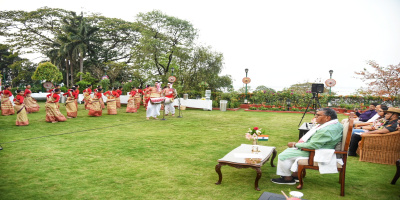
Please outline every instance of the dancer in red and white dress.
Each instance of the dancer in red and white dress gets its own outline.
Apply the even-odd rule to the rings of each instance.
[[[12,97],[13,96],[11,92],[10,93],[11,86],[7,85],[4,90],[0,92],[1,96],[1,111],[2,115],[7,116],[7,115],[11,115],[15,114],[14,108],[12,103],[10,99],[10,97]]]
[[[143,91],[143,104],[147,111],[147,106],[150,99],[150,92],[151,94],[149,87],[150,89],[150,85],[146,85],[146,87]]]
[[[136,86],[135,88],[134,86],[129,94],[129,98],[127,104],[126,112],[129,113],[136,113],[137,111],[137,107],[136,98],[135,98],[137,94]]]
[[[78,103],[79,91],[80,93],[79,89],[79,85],[74,85],[75,89],[74,96],[75,100],[75,104],[78,111]]]
[[[116,97],[116,103],[117,109],[120,108],[121,108],[120,97],[122,94],[122,88],[124,87],[121,86],[120,85],[116,91],[118,93],[118,97]]]
[[[102,90],[101,88],[97,88],[93,98],[91,100],[91,105],[90,110],[88,114],[90,116],[92,116],[97,117],[102,116],[102,109],[100,100],[102,100]]]
[[[103,98],[100,98],[99,100],[102,110],[105,108],[105,104]],[[102,86],[100,85],[98,85],[96,91],[103,91]]]
[[[40,107],[37,103],[37,101],[32,97],[31,96],[32,93],[30,89],[32,87],[28,84],[26,87],[24,94],[24,102],[26,109],[27,112],[29,113],[38,112]]]
[[[47,99],[45,107],[46,109],[46,121],[54,123],[66,121],[66,119],[64,115],[62,114],[61,113],[59,109],[59,102],[60,98],[59,93],[60,95],[60,89],[55,89],[54,92],[47,95]]]
[[[83,91],[85,106],[86,111],[87,110],[90,110],[90,102],[92,90],[92,85],[88,85],[86,89],[84,90]]]
[[[67,92],[63,94],[63,96],[67,96],[67,101],[66,99],[65,105],[67,113],[67,118],[76,118],[77,116],[77,107],[75,103],[75,87],[70,88]]]
[[[25,126],[29,125],[29,121],[27,116],[26,107],[24,103],[24,91],[22,90],[17,90],[17,94],[13,101],[14,101],[15,106],[14,107],[17,114],[16,125],[19,126]]]
[[[141,89],[142,88],[136,88],[136,93],[135,97],[136,109],[138,110],[140,107],[141,100],[144,93],[143,92]]]
[[[117,113],[116,98],[120,96],[119,95],[116,91],[117,88],[113,88],[113,90],[112,91],[108,91],[104,93],[104,97],[105,95],[107,98],[107,106],[108,114],[111,115],[116,115]]]

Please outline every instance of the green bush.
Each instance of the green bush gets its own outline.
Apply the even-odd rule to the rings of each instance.
[[[218,102],[219,101],[212,101],[212,107],[214,108],[218,108],[219,107]]]
[[[257,110],[257,108],[255,107],[249,107],[249,110]]]
[[[262,110],[267,110],[269,109],[263,106],[262,106],[257,109]]]
[[[109,89],[110,81],[109,79],[105,79],[101,80],[98,84],[99,85],[101,85],[103,89],[103,91],[107,91]]]
[[[68,88],[64,86],[60,88],[61,92],[63,92],[63,93],[67,92]]]
[[[126,82],[123,86],[123,95],[126,94],[126,93],[131,91],[133,86],[135,86],[133,84],[135,83],[132,82]]]
[[[38,93],[40,90],[41,92],[43,87],[40,85],[38,85],[34,84],[36,85],[31,85],[31,89],[32,93]]]
[[[76,85],[79,85],[80,91],[82,91],[87,88],[87,86],[91,84],[90,82],[84,81],[83,80],[78,82],[77,81]]]

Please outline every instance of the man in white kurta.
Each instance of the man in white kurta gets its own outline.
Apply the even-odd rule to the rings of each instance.
[[[152,117],[156,119],[158,118],[156,117],[160,115],[161,103],[155,103],[155,104],[150,101],[152,100],[150,100],[147,106],[146,115],[146,119],[149,120],[151,116]],[[150,93],[150,99],[153,98],[157,98],[161,97],[161,91],[160,86],[158,82],[155,82],[155,87],[149,87],[149,89],[148,89]]]
[[[173,88],[171,83],[168,83],[167,89],[166,87],[162,92],[163,96],[164,96],[169,99],[169,103],[165,103],[164,110],[165,108],[165,116],[167,116],[170,112],[174,117],[175,111],[174,105],[173,101],[177,94],[176,95],[176,90]]]
[[[336,112],[332,109],[328,108],[321,108],[315,116],[318,125],[313,128],[308,132],[297,142],[288,142],[288,148],[278,155],[278,159],[277,174],[281,176],[281,178],[271,179],[272,182],[278,184],[286,184],[291,185],[296,184],[295,180],[297,173],[292,174],[298,170],[291,171],[292,166],[297,158],[304,157],[309,157],[309,152],[305,151],[301,151],[301,148],[316,149],[334,149],[336,145],[342,138],[343,127],[341,123],[337,120]]]

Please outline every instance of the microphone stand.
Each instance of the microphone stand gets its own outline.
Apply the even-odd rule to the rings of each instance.
[[[166,120],[165,117],[165,108],[166,110],[165,103],[165,98],[162,104],[164,106],[163,113],[163,118],[160,120]]]
[[[181,113],[181,97],[180,99],[178,94],[177,97],[178,95],[178,101],[179,115],[177,118],[183,118],[183,112],[181,117]]]

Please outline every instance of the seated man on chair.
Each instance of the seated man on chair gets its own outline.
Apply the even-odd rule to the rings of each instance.
[[[378,105],[377,103],[372,103],[369,105],[369,109],[362,113],[360,113],[358,109],[355,109],[355,111],[356,115],[360,118],[358,118],[360,122],[366,122],[376,115],[377,114],[376,110],[375,110]]]
[[[316,113],[315,118],[318,125],[314,127],[309,131],[297,142],[290,142],[286,145],[290,148],[288,148],[278,155],[277,175],[281,175],[281,178],[271,179],[272,182],[278,184],[287,184],[292,185],[296,183],[295,178],[297,178],[297,173],[291,173],[293,172],[297,172],[297,169],[291,171],[292,166],[295,162],[297,158],[309,156],[309,152],[305,151],[301,151],[301,148],[316,149],[334,149],[336,145],[342,139],[343,125],[338,121],[336,112],[330,108],[322,108]]]
[[[360,142],[362,137],[360,136],[363,134],[385,134],[390,132],[397,131],[396,130],[398,126],[398,122],[400,113],[400,108],[390,107],[387,111],[383,111],[385,112],[385,116],[386,122],[377,130],[365,132],[360,135],[358,134],[353,134],[351,138],[349,149],[348,156],[357,156],[356,152],[358,147],[359,142]]]
[[[388,110],[388,107],[384,105],[382,105],[377,111],[380,117],[373,122],[369,123],[359,123],[354,126],[352,135],[353,134],[356,133],[360,135],[365,132],[376,130],[383,126],[386,121],[384,112]],[[377,107],[378,109],[378,106]]]

